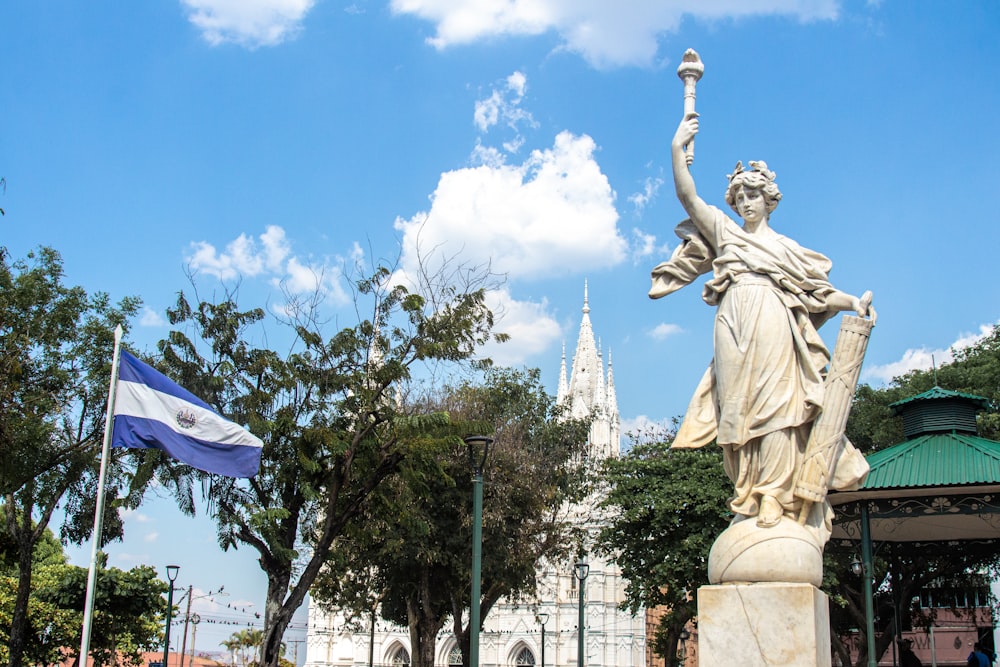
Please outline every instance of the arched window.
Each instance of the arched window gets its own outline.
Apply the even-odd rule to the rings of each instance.
[[[409,667],[410,663],[410,656],[407,650],[401,646],[393,652],[391,660],[392,667]]]
[[[459,667],[463,664],[462,657],[461,648],[457,645],[450,650],[448,657],[448,663],[449,667]]]
[[[535,658],[533,653],[527,646],[523,647],[517,652],[514,663],[518,667],[534,667],[535,663]]]

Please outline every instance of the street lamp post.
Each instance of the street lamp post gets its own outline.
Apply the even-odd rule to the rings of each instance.
[[[681,654],[683,657],[684,665],[687,661],[687,651],[686,649],[687,641],[690,637],[690,633],[686,628],[681,630],[679,634],[679,638],[681,649]]]
[[[540,667],[545,667],[545,627],[549,617],[547,613],[542,612],[536,615],[541,626],[541,637],[540,660]]]
[[[486,436],[470,435],[463,438],[468,448],[469,459],[473,474],[473,517],[472,574],[470,604],[470,634],[469,651],[470,667],[479,667],[479,644],[481,588],[483,491],[483,472],[490,445],[494,440]]]
[[[578,631],[578,667],[585,667],[585,640],[584,636],[585,612],[584,606],[585,600],[585,582],[589,573],[589,565],[582,555],[580,559],[575,566],[575,575],[579,582],[579,608]]]
[[[173,602],[174,584],[178,574],[179,566],[175,565],[167,565],[166,569],[169,585],[167,608],[166,615],[165,632],[163,662],[163,667],[168,667],[170,636],[170,628]]]

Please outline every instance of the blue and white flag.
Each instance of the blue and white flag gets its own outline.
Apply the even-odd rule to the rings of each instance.
[[[258,473],[263,442],[241,426],[222,417],[201,400],[128,352],[122,350],[114,411],[112,447],[159,449],[184,463],[204,471],[234,477],[252,477]]]

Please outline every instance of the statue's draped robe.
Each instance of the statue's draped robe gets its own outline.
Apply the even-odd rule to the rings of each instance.
[[[671,259],[653,269],[650,297],[660,299],[712,270],[713,275],[702,291],[705,302],[717,307],[714,331],[715,356],[692,398],[673,446],[681,448],[701,447],[715,439],[724,450],[726,470],[736,489],[729,507],[740,516],[756,516],[762,494],[774,497],[786,511],[797,511],[802,504],[792,493],[811,424],[823,406],[823,374],[831,356],[816,330],[833,314],[826,301],[835,290],[828,278],[831,260],[769,229],[750,234],[714,206],[713,213],[711,238],[701,235],[688,219],[675,230],[683,240]],[[853,463],[838,467],[831,486],[844,489],[856,482],[858,452],[848,444],[844,453]]]

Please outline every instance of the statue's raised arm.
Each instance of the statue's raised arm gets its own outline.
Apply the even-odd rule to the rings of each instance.
[[[696,227],[708,240],[714,236],[712,225],[712,215],[711,208],[698,196],[694,180],[691,174],[688,159],[688,155],[685,148],[692,144],[699,128],[699,120],[697,114],[693,112],[681,120],[671,143],[671,160],[676,193],[681,204]]]

